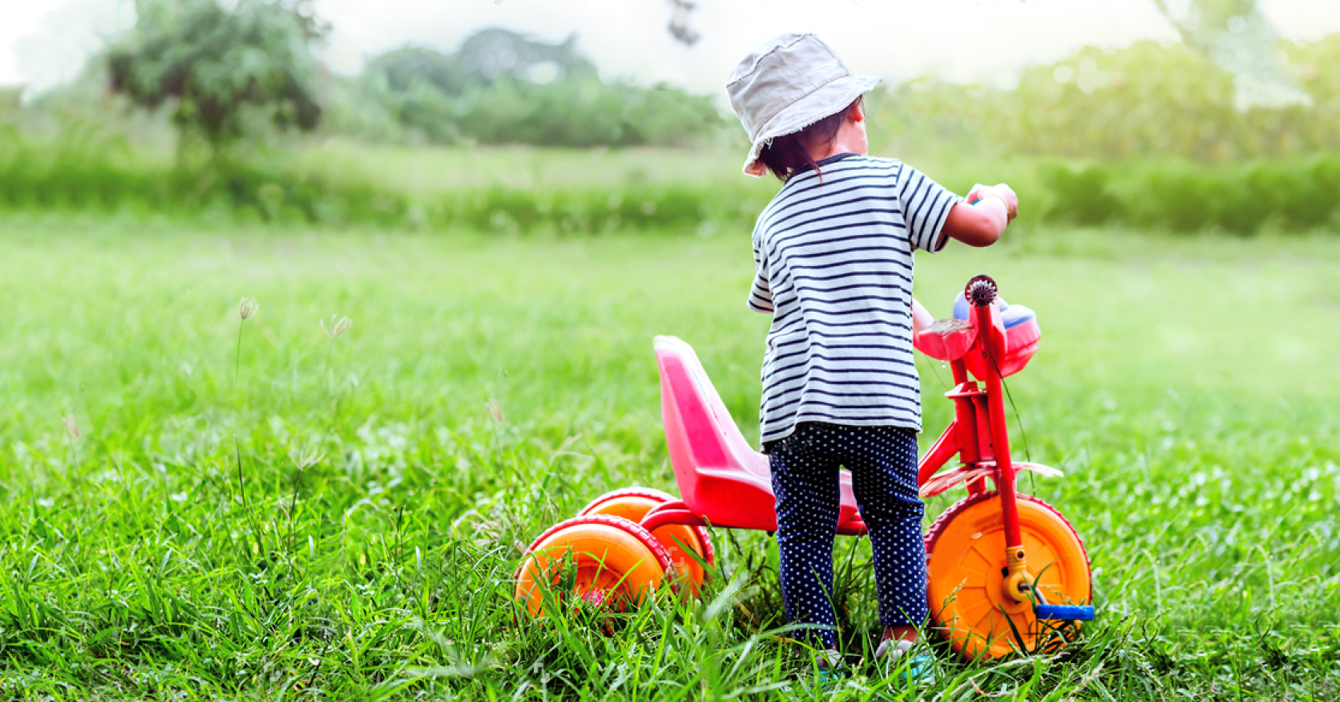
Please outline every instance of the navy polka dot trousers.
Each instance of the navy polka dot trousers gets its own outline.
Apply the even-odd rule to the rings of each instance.
[[[776,503],[781,585],[788,621],[814,626],[810,631],[825,648],[836,648],[836,624],[831,598],[833,575],[833,549],[839,511],[839,469],[845,467],[852,472],[854,496],[872,542],[880,618],[883,626],[921,625],[927,616],[925,551],[921,527],[924,509],[917,486],[917,446],[915,430],[899,427],[866,427],[801,422],[791,435],[763,447],[769,456]]]

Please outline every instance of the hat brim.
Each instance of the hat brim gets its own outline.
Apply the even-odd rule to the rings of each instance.
[[[758,136],[754,139],[743,169],[744,174],[761,178],[767,171],[757,159],[764,146],[774,138],[796,133],[815,123],[844,109],[862,95],[868,92],[884,80],[881,76],[843,76],[806,95],[780,111],[759,130]]]

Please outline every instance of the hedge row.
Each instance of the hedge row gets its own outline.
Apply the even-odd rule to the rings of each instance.
[[[281,172],[244,164],[223,173],[182,171],[166,165],[149,164],[126,153],[74,146],[49,150],[30,147],[21,142],[0,140],[0,209],[35,210],[61,209],[179,214],[224,210],[241,219],[346,225],[359,223],[433,228],[464,227],[488,231],[524,232],[547,228],[562,233],[599,233],[624,227],[694,229],[707,222],[751,222],[768,197],[750,184],[626,184],[615,187],[535,189],[488,187],[409,195],[343,174],[338,179],[311,172]]]
[[[1051,219],[1089,225],[1117,222],[1139,227],[1155,227],[1181,231],[1216,229],[1242,234],[1253,233],[1268,223],[1291,231],[1326,226],[1340,213],[1340,155],[1325,155],[1306,160],[1268,161],[1219,168],[1182,164],[1098,165],[1076,170],[1057,165],[1044,167],[1039,176],[1053,199],[1048,214]]]
[[[482,188],[411,195],[348,179],[334,180],[320,175],[273,172],[254,167],[237,168],[226,175],[184,173],[166,166],[151,167],[130,160],[73,153],[44,154],[32,149],[0,147],[0,209],[124,210],[186,214],[221,210],[237,218],[344,225],[360,223],[433,229],[455,227],[504,232],[602,233],[629,227],[705,232],[715,228],[749,229],[771,191],[740,179],[674,184],[630,184],[548,189]],[[1267,161],[1224,169],[1174,163],[1107,164],[1080,168],[1047,164],[1038,174],[1044,193],[1028,193],[1048,203],[1044,219],[1083,225],[1122,223],[1132,226],[1187,231],[1211,229],[1250,234],[1264,225],[1296,230],[1328,226],[1340,211],[1340,154],[1299,161]]]

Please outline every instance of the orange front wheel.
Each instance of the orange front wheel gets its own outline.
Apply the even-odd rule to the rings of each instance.
[[[560,600],[569,593],[582,601],[619,608],[641,602],[648,593],[674,577],[674,568],[664,547],[647,531],[634,522],[621,517],[605,515],[586,515],[560,522],[536,539],[516,573],[515,597],[532,616],[544,616],[545,593],[550,590]]]
[[[935,521],[926,537],[929,608],[936,623],[952,643],[954,650],[967,658],[999,658],[1017,650],[1035,651],[1063,644],[1065,640],[1055,623],[1037,620],[1031,602],[1018,602],[1004,593],[1006,549],[1001,501],[996,491],[961,499]],[[1029,572],[1049,604],[1087,604],[1091,599],[1091,576],[1087,554],[1075,530],[1059,512],[1041,500],[1020,493],[1016,502]]]
[[[692,594],[697,595],[707,574],[704,565],[714,565],[714,549],[706,529],[700,526],[672,525],[658,527],[652,533],[668,552],[677,574],[686,581]],[[667,493],[657,490],[639,487],[616,490],[596,498],[581,511],[581,515],[603,514],[622,517],[639,523],[650,510],[659,505],[677,499]]]

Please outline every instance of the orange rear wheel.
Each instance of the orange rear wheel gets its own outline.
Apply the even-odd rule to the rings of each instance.
[[[545,591],[564,585],[576,598],[598,605],[608,604],[617,608],[641,602],[648,592],[656,589],[673,576],[674,568],[664,547],[647,530],[624,518],[606,515],[587,515],[567,520],[552,527],[535,540],[517,571],[515,597],[532,616],[544,616]],[[566,573],[571,580],[562,582]]]
[[[1019,649],[1034,651],[1063,643],[1054,623],[1037,621],[1031,602],[1018,602],[1004,594],[1003,585],[1006,562],[1004,527],[1000,497],[994,491],[960,500],[936,520],[926,537],[929,606],[936,623],[950,640],[955,651],[968,658],[999,658]],[[1088,604],[1091,598],[1091,576],[1086,552],[1075,530],[1059,512],[1039,499],[1020,494],[1017,506],[1029,571],[1049,604]]]
[[[651,532],[662,544],[668,552],[677,574],[687,582],[693,595],[697,594],[706,576],[703,564],[714,565],[714,550],[708,533],[703,527],[683,525],[665,525]],[[595,499],[581,511],[581,515],[602,514],[622,517],[639,523],[650,510],[659,505],[677,499],[667,493],[649,488],[627,488],[610,492]],[[693,556],[686,552],[686,548],[694,550]]]

